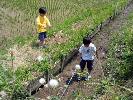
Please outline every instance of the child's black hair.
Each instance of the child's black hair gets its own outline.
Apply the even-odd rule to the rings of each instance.
[[[84,37],[83,40],[83,44],[86,45],[87,45],[91,43],[91,39],[87,37]]]
[[[46,7],[42,7],[40,8],[39,9],[39,13],[42,14],[46,14],[47,10]]]

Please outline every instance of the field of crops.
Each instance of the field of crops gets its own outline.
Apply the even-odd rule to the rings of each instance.
[[[113,15],[114,11],[119,9],[124,6],[127,2],[129,0],[100,0],[102,1],[94,0],[59,0],[38,0],[40,1],[32,0],[1,0],[0,7],[0,21],[3,23],[0,23],[2,27],[1,26],[0,34],[2,34],[0,38],[0,44],[1,42],[0,49],[1,47],[0,54],[1,58],[0,59],[1,65],[0,69],[2,70],[0,73],[1,77],[0,78],[0,91],[3,90],[7,91],[7,93],[12,94],[14,90],[21,90],[21,86],[29,84],[27,82],[45,71],[48,67],[53,67],[55,63],[56,62],[60,60],[60,56],[62,55],[66,55],[79,44],[81,44],[82,40],[82,38],[88,34],[95,27],[105,20],[110,16]],[[45,56],[45,60],[40,63],[33,61],[30,60],[30,58],[26,60],[25,64],[29,65],[26,68],[23,64],[16,67],[20,67],[14,71],[9,69],[12,69],[10,65],[6,63],[10,62],[15,59],[13,58],[17,59],[18,58],[8,56],[7,54],[10,48],[14,48],[14,45],[17,45],[17,48],[25,48],[25,45],[32,46],[28,44],[35,43],[37,39],[37,36],[35,20],[38,14],[38,8],[41,6],[46,6],[48,10],[48,16],[50,20],[53,27],[48,31],[48,48],[43,50],[31,49],[33,51],[38,51],[42,53],[44,58]],[[50,55],[50,60],[51,62],[49,64],[49,57]],[[19,51],[22,51],[23,53],[23,49]],[[19,57],[21,58],[21,54]],[[28,63],[26,62],[30,62],[30,64]],[[22,58],[21,61],[23,60]]]

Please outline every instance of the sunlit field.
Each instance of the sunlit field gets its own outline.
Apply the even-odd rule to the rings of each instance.
[[[98,25],[114,14],[114,11],[117,11],[123,7],[127,4],[128,0],[1,0],[0,7],[0,64],[0,91],[4,90],[11,96],[16,89],[17,92],[27,85],[29,81],[39,76],[45,71],[54,67],[55,63],[59,62],[62,55],[64,56],[66,55],[80,44],[82,43],[82,38],[87,35]],[[33,45],[36,44],[38,34],[36,30],[36,24],[35,20],[38,15],[38,9],[43,6],[48,9],[47,15],[53,27],[48,29],[48,37],[47,41],[48,49],[39,50]],[[40,62],[36,61],[36,57],[40,55],[45,59]],[[12,56],[10,51],[15,52]],[[11,63],[15,63],[14,65]]]

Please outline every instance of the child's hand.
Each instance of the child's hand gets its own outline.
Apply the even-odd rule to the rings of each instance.
[[[46,28],[46,25],[44,23],[43,28]]]
[[[53,27],[51,26],[53,25],[49,25],[49,28]]]

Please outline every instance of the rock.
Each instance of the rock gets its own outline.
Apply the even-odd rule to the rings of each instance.
[[[52,79],[48,82],[50,83],[48,83],[51,88],[55,88],[59,86],[59,83],[56,79]]]
[[[43,84],[47,81],[43,78],[41,78],[40,80],[39,78],[39,83]]]
[[[1,91],[0,93],[0,97],[5,98],[7,95],[8,94],[4,91]]]
[[[37,59],[37,61],[41,62],[43,59],[43,57],[42,56],[38,56]]]
[[[77,70],[81,69],[80,68],[80,65],[76,65],[75,68]]]
[[[48,84],[47,84],[43,86],[46,88],[48,88]]]
[[[49,96],[46,98],[49,100],[52,98]]]

